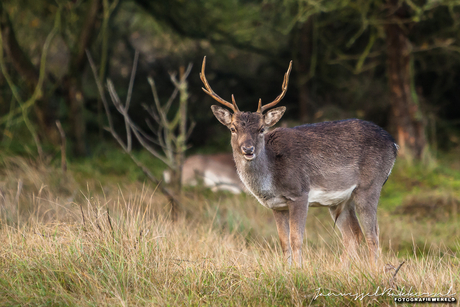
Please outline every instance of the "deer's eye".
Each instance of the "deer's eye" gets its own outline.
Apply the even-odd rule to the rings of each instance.
[[[263,127],[259,129],[259,133],[262,134],[265,132],[265,127]]]
[[[232,133],[236,133],[236,129],[233,127],[231,127],[230,130]]]

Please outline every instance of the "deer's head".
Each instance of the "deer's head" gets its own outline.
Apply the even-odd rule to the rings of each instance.
[[[228,127],[231,132],[231,144],[234,152],[242,156],[248,161],[254,160],[264,148],[264,135],[268,128],[274,125],[280,120],[286,109],[284,106],[269,110],[264,115],[264,111],[278,104],[285,95],[287,89],[289,77],[292,67],[292,61],[290,62],[289,67],[284,77],[282,88],[282,93],[272,102],[262,106],[261,99],[259,99],[258,110],[255,112],[242,112],[239,110],[233,95],[232,96],[232,103],[224,100],[213,91],[206,79],[205,72],[206,57],[204,57],[200,77],[205,87],[203,90],[214,99],[225,106],[231,109],[233,113],[228,110],[217,105],[211,107],[213,113],[222,124]]]

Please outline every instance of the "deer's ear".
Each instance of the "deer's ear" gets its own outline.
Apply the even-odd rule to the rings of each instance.
[[[230,111],[226,109],[216,105],[212,105],[211,107],[212,111],[215,116],[222,124],[226,126],[230,125],[232,119],[232,115]]]
[[[264,116],[264,122],[267,127],[270,127],[274,125],[280,120],[284,113],[286,109],[287,108],[283,106],[268,111]]]

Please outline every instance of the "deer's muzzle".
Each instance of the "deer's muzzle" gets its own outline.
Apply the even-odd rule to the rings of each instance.
[[[255,150],[254,146],[247,147],[243,146],[241,146],[241,150],[245,159],[249,161],[254,159],[256,155],[255,154],[254,152]]]

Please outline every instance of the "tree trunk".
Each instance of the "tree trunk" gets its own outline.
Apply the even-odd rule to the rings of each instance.
[[[0,2],[0,23],[3,47],[7,56],[14,68],[26,82],[30,95],[33,95],[39,81],[39,71],[32,63],[21,47],[18,42],[8,14]],[[35,103],[33,107],[35,115],[35,121],[39,128],[39,135],[42,140],[46,139],[53,145],[59,144],[59,138],[54,123],[56,119],[55,111],[50,106],[48,97],[40,97]]]
[[[391,22],[385,25],[387,53],[387,69],[388,79],[391,96],[391,113],[392,117],[391,121],[396,134],[397,142],[400,147],[399,155],[421,159],[427,144],[425,133],[425,123],[418,102],[417,94],[411,86],[413,79],[413,74],[411,73],[412,55],[410,51],[410,42],[404,29],[402,24],[397,21],[407,16],[407,10],[403,7],[399,7],[390,18]],[[395,8],[397,1],[390,0],[389,3]]]
[[[295,57],[297,63],[296,67],[297,73],[297,78],[298,100],[299,120],[303,122],[308,121],[312,116],[313,109],[310,100],[309,82],[311,78],[310,74],[312,50],[312,31],[313,19],[311,16],[307,21],[303,22],[298,29],[294,39],[296,40]]]
[[[171,169],[171,182],[170,186],[172,191],[172,194],[176,197],[180,199],[182,194],[182,179],[181,181],[182,173],[182,164],[175,169]],[[172,200],[171,205],[171,217],[172,221],[177,221],[178,215],[180,210],[178,204]]]
[[[91,46],[96,30],[96,24],[98,17],[98,13],[101,8],[101,0],[92,0],[89,4],[86,14],[85,21],[80,31],[77,43],[72,50],[70,63],[69,74],[68,78],[65,83],[66,89],[67,102],[69,110],[69,118],[71,125],[69,134],[74,142],[73,151],[77,156],[82,156],[86,155],[86,122],[84,114],[85,108],[85,100],[83,94],[81,80],[87,61],[85,50]]]
[[[86,124],[84,116],[84,104],[85,100],[81,89],[80,78],[82,78],[78,76],[74,76],[67,79],[65,83],[67,95],[66,99],[68,104],[69,114],[70,129],[71,131],[70,135],[73,142],[73,153],[78,156],[82,156],[86,155],[86,144],[85,140],[86,132]]]

